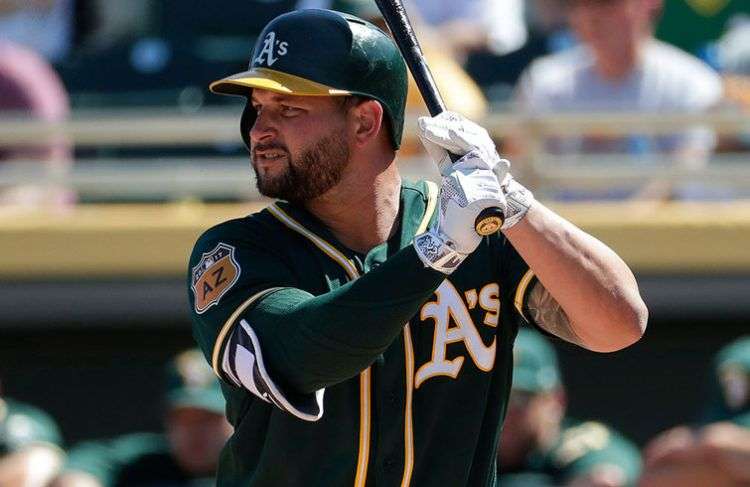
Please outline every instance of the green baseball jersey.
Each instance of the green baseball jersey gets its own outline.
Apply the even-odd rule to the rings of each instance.
[[[170,452],[168,443],[164,435],[149,433],[133,433],[109,440],[83,442],[70,450],[64,468],[65,472],[84,472],[94,477],[105,487],[208,487],[214,485],[214,479],[196,477],[186,472],[179,466]]]
[[[525,312],[526,290],[530,288],[534,275],[501,233],[486,238],[449,278],[423,265],[411,245],[414,235],[423,232],[437,215],[437,187],[429,182],[402,185],[398,230],[391,239],[362,255],[343,246],[318,219],[299,207],[281,201],[251,216],[219,224],[199,237],[189,263],[189,296],[195,337],[221,380],[229,419],[235,429],[222,454],[217,481],[218,486],[340,486],[393,485],[490,486],[495,484],[497,443],[511,383],[513,341]]]
[[[61,436],[57,424],[47,413],[35,407],[8,399],[0,399],[0,455],[18,451],[29,445],[41,443],[61,446]]]
[[[566,418],[563,422],[560,434],[549,450],[533,452],[527,459],[526,464],[517,472],[501,473],[499,485],[502,487],[538,485],[561,485],[575,478],[586,474],[603,465],[611,465],[619,467],[625,476],[627,485],[634,485],[640,475],[641,467],[641,457],[637,446],[620,434],[603,424],[595,421],[581,422]],[[530,476],[535,476],[535,482],[530,482]]]

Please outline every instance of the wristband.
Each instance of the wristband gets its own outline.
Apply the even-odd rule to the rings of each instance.
[[[413,244],[418,256],[425,266],[432,268],[446,275],[450,275],[460,264],[467,256],[457,251],[448,239],[433,230],[428,231],[416,236]]]
[[[506,199],[505,219],[500,230],[506,230],[513,227],[525,217],[528,211],[535,200],[532,192],[516,181],[512,177],[508,177],[507,183],[501,187]]]

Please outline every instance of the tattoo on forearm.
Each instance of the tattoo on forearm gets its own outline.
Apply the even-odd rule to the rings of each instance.
[[[530,316],[539,327],[552,334],[562,339],[572,343],[581,345],[582,341],[575,332],[570,323],[568,316],[559,304],[541,283],[537,281],[531,291],[528,301],[528,307]]]

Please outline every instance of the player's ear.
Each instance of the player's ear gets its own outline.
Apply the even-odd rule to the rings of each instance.
[[[366,145],[376,138],[383,130],[384,111],[382,105],[378,101],[371,99],[362,99],[349,111],[353,121],[354,137],[358,145]]]

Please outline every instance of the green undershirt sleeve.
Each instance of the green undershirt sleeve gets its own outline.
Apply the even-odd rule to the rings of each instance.
[[[407,323],[445,278],[443,274],[424,266],[411,245],[395,254],[380,266],[361,277],[337,289],[316,297],[300,289],[286,288],[270,293],[243,316],[258,336],[264,360],[270,375],[286,387],[301,393],[309,393],[353,377],[365,369],[390,346]]]

